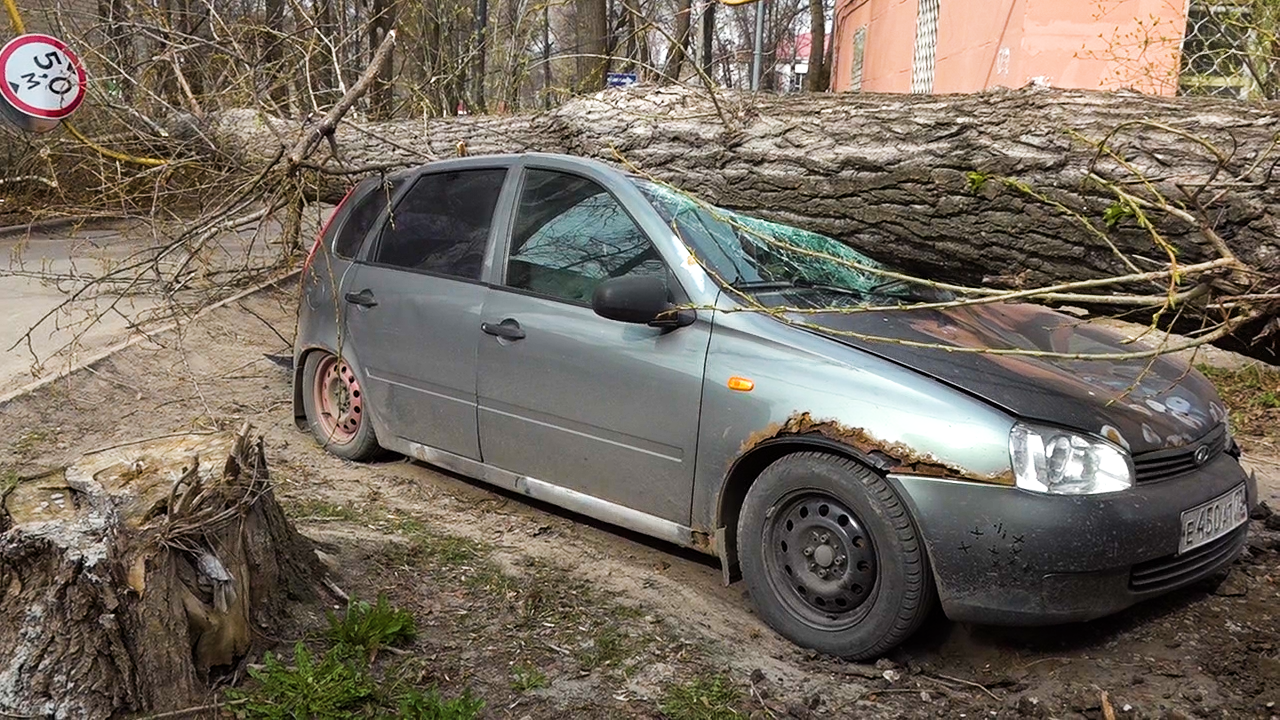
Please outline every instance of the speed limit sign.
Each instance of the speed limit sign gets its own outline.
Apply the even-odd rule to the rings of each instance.
[[[74,112],[84,98],[86,83],[85,71],[76,55],[59,39],[43,34],[26,34],[15,38],[0,48],[0,94],[9,106],[37,122],[27,124],[37,129],[47,129]]]

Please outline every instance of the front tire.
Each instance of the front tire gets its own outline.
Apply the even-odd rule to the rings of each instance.
[[[303,403],[305,415],[312,434],[323,447],[334,455],[354,461],[373,459],[380,451],[375,431],[367,412],[367,401],[354,371],[346,361],[330,353],[318,351],[306,355],[303,376]]]
[[[804,647],[843,658],[866,659],[880,656],[909,637],[919,627],[933,606],[934,592],[926,551],[910,516],[894,489],[875,471],[850,459],[819,452],[802,452],[783,457],[767,467],[748,490],[738,525],[738,552],[745,581],[760,616],[781,635]]]

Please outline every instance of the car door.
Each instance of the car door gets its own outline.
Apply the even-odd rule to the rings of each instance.
[[[475,459],[480,459],[476,414],[476,354],[481,311],[487,290],[481,281],[485,259],[494,230],[494,215],[507,170],[502,167],[426,172],[400,193],[371,246],[343,283],[350,351],[357,359],[376,430],[385,443],[398,437]]]
[[[600,184],[577,174],[533,167],[524,170],[505,262],[486,298],[482,315],[485,326],[479,353],[478,403],[482,454],[486,463],[588,494],[677,523],[688,523],[703,370],[710,334],[710,324],[702,319],[687,327],[667,330],[605,319],[593,313],[590,304],[595,285],[608,278],[642,273],[666,275],[675,293],[681,292],[663,259],[624,205]]]

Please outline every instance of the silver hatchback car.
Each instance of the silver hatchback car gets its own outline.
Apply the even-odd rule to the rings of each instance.
[[[1119,337],[1042,307],[1013,303],[957,304],[945,292],[891,273],[830,238],[737,215],[598,162],[558,155],[529,154],[455,159],[360,182],[337,209],[305,264],[295,359],[295,416],[330,452],[357,461],[388,450],[720,558],[727,582],[741,573],[760,616],[787,639],[822,652],[856,659],[878,656],[910,636],[937,600],[951,619],[992,624],[1042,624],[1093,619],[1204,578],[1232,562],[1244,544],[1257,483],[1241,469],[1221,402],[1209,381],[1177,359],[1100,362],[1071,356],[1125,352]]]

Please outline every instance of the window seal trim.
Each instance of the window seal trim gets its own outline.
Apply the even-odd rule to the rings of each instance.
[[[508,162],[478,162],[473,166],[468,164],[460,167],[431,168],[430,164],[422,166],[405,180],[405,186],[398,190],[380,214],[375,222],[376,235],[370,243],[366,236],[361,259],[351,261],[368,266],[401,271],[438,278],[485,285],[489,284],[484,278],[483,258],[479,278],[469,278],[373,261],[380,246],[387,227],[387,219],[405,199],[408,193],[424,178],[432,175],[491,170],[502,170],[504,174],[494,205],[490,222],[489,233],[485,246],[485,254],[496,240],[495,235],[503,191],[510,181],[510,173],[518,169]]]
[[[510,290],[518,294],[552,300],[573,306],[591,308],[591,303],[581,303],[527,289],[514,287],[507,284],[512,251],[512,243],[525,187],[530,171],[538,170],[577,177],[597,185],[618,204],[638,231],[642,234],[667,273],[669,280],[674,280],[680,294],[687,299],[688,294],[681,284],[675,271],[663,256],[662,250],[638,220],[630,207],[605,184],[583,173],[550,165],[543,165],[535,161],[518,166],[519,176],[504,245],[501,267],[491,288]],[[612,278],[604,278],[601,282]],[[624,180],[630,180],[624,175]]]

